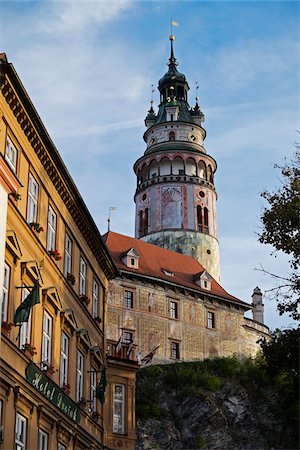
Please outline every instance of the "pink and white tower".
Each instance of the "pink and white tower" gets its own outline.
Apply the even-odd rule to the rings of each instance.
[[[136,161],[134,168],[137,179],[137,187],[135,195],[136,215],[135,236],[153,244],[181,253],[192,256],[199,261],[216,280],[220,281],[219,246],[217,232],[216,205],[217,196],[214,185],[214,175],[217,166],[215,160],[207,154],[203,144],[207,133],[202,126],[204,116],[199,107],[197,96],[195,106],[191,108],[188,103],[188,92],[189,88],[185,75],[178,71],[173,49],[174,36],[170,35],[171,53],[168,63],[168,71],[159,81],[160,103],[156,114],[151,100],[151,107],[145,120],[146,130],[144,137],[147,147],[143,156]]]

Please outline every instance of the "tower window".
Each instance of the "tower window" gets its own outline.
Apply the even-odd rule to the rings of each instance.
[[[149,211],[147,207],[144,212],[141,210],[139,214],[139,233],[140,237],[145,235],[148,233],[149,223]]]
[[[124,304],[125,308],[133,309],[133,292],[131,291],[125,290],[124,297]]]
[[[197,225],[198,231],[203,232],[203,224],[202,209],[200,205],[198,205],[197,208]]]
[[[175,133],[174,131],[170,131],[169,136],[169,141],[175,141]],[[171,114],[171,117],[173,117],[173,114]],[[173,120],[172,118],[171,120]]]
[[[207,234],[209,233],[209,227],[208,214],[208,210],[205,206],[204,211],[204,233]]]

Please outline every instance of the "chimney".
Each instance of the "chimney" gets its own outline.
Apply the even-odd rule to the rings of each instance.
[[[262,324],[264,324],[264,305],[262,301],[262,295],[261,290],[257,287],[256,287],[253,292],[252,297],[252,301],[253,311],[252,309],[253,316],[253,320]]]

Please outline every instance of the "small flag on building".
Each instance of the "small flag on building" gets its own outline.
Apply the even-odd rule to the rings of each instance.
[[[116,357],[120,358],[122,353],[122,343],[121,341],[122,335],[121,335],[117,343],[116,348]]]
[[[132,339],[128,347],[127,352],[127,358],[129,358],[133,348],[133,339]]]
[[[178,27],[179,25],[180,24],[176,21],[172,20],[171,24],[173,25],[171,26],[175,26]]]
[[[15,312],[14,316],[13,321],[15,325],[25,322],[28,322],[31,309],[34,305],[40,303],[40,286],[38,280],[36,280],[34,286],[29,294],[20,305]]]
[[[155,353],[159,347],[159,345],[154,349],[142,359],[141,358],[140,365],[143,366],[151,362]]]
[[[101,372],[101,378],[99,383],[96,389],[96,396],[99,400],[102,405],[105,403],[105,392],[107,384],[106,371],[106,370],[105,366],[103,366]]]

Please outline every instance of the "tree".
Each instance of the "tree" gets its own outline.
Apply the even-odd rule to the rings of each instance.
[[[274,165],[275,168],[280,169],[282,177],[281,181],[282,185],[273,192],[264,191],[260,194],[269,204],[264,208],[261,217],[263,229],[258,239],[262,243],[271,245],[275,248],[274,252],[281,251],[289,255],[290,272],[288,276],[271,273],[262,268],[263,272],[268,274],[276,280],[276,286],[268,291],[277,302],[277,306],[280,315],[287,313],[295,320],[300,320],[300,314],[299,308],[300,302],[300,280],[299,276],[300,258],[300,143],[295,143],[296,150],[294,156],[294,160],[282,166]]]

